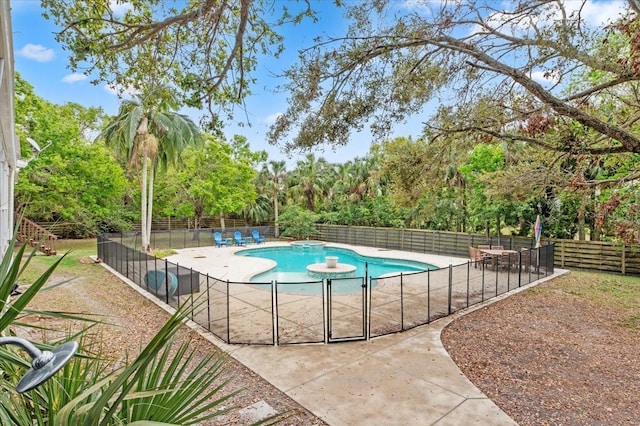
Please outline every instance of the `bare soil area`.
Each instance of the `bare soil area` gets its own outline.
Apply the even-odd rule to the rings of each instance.
[[[169,317],[168,313],[139,294],[101,266],[81,257],[80,262],[85,264],[87,274],[66,275],[61,267],[50,280],[49,284],[64,283],[48,291],[44,291],[37,295],[29,307],[33,309],[73,312],[91,316],[106,323],[93,328],[95,340],[103,342],[102,354],[117,365],[135,356],[148,343]],[[279,425],[322,425],[326,424],[272,385],[232,358],[225,355],[213,344],[185,327],[179,338],[191,340],[190,346],[197,351],[194,364],[206,354],[214,352],[226,358],[222,380],[231,379],[218,396],[230,394],[238,389],[242,391],[225,402],[225,406],[218,408],[236,407],[231,413],[217,417],[202,425],[248,425],[256,422],[256,411],[250,407],[257,403],[257,407],[265,407],[264,402],[278,415]],[[31,315],[26,322],[49,328],[58,329],[81,328],[81,322],[71,323],[41,315]],[[50,333],[24,329],[35,339],[52,337]]]
[[[638,357],[640,353],[640,278],[619,283],[604,274],[573,273],[555,279],[466,315],[450,324],[442,333],[442,340],[447,350],[466,376],[520,425],[637,425],[640,421],[640,363]],[[603,287],[598,291],[592,291],[597,285]]]

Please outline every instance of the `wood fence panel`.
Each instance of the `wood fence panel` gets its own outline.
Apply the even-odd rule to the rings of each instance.
[[[533,248],[535,243],[532,238],[503,236],[499,237],[479,234],[459,233],[418,229],[351,227],[347,226],[319,224],[317,227],[322,240],[392,249],[397,249],[416,252],[423,252],[461,257],[468,257],[469,247],[481,244],[501,245],[508,249],[519,250]],[[640,275],[640,245],[626,245],[609,242],[566,240],[546,240],[554,243],[555,249],[554,264],[561,267],[584,269],[625,274]]]

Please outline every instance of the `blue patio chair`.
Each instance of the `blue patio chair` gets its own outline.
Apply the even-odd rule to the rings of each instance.
[[[221,233],[219,232],[214,232],[214,240],[217,248],[218,247],[227,246],[227,241],[223,239]]]
[[[258,230],[253,230],[252,233],[253,238],[256,244],[263,243],[266,241],[265,237],[260,235]]]
[[[246,245],[246,239],[241,236],[243,235],[239,232],[241,231],[235,231],[234,234],[234,239],[237,246],[242,246]]]

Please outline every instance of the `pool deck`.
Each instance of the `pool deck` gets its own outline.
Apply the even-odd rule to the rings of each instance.
[[[228,345],[196,326],[196,331],[279,389],[330,425],[480,425],[517,425],[514,421],[468,380],[449,356],[441,343],[440,336],[442,329],[457,317],[536,284],[567,272],[556,269],[556,274],[456,314],[410,330],[365,341],[331,344],[308,345],[269,346]],[[247,281],[253,275],[272,267],[271,260],[233,256],[239,247],[202,247],[182,250],[166,259],[217,278],[233,281]],[[464,263],[469,259],[359,247],[357,252],[368,256],[401,258],[429,263],[440,267]],[[258,247],[284,245],[281,243],[265,243]],[[330,246],[354,248],[334,243]],[[151,296],[159,305],[164,305]]]

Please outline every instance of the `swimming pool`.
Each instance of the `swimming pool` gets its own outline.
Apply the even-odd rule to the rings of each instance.
[[[276,262],[276,267],[252,277],[250,282],[268,282],[272,281],[285,282],[297,282],[312,281],[316,279],[308,275],[307,266],[311,264],[324,263],[326,256],[338,256],[338,263],[356,266],[353,276],[358,277],[364,277],[368,272],[368,277],[377,278],[384,275],[417,272],[438,268],[426,263],[414,261],[360,255],[352,250],[330,246],[320,247],[295,247],[283,246],[279,247],[258,248],[243,250],[235,254],[245,256],[266,258]],[[364,271],[366,262],[368,271]]]

